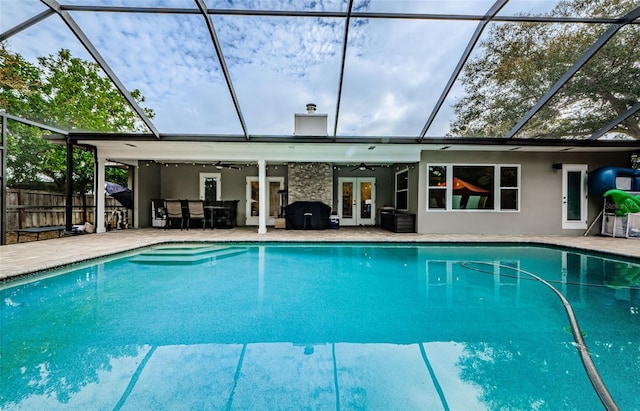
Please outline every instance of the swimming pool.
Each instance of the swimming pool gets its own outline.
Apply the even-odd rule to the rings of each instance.
[[[539,246],[513,246],[350,244],[244,244],[169,244],[139,250],[117,258],[1,284],[0,409],[324,409],[335,410],[370,409],[390,410],[599,409],[604,408],[583,367],[563,304],[553,291],[527,273],[543,277],[570,301],[596,368],[620,409],[640,409],[640,293],[640,264],[627,260]]]

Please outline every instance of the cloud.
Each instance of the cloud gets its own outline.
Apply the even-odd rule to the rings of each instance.
[[[379,20],[372,19],[363,24],[357,24],[353,34],[354,44],[349,47],[345,68],[345,83],[338,133],[349,135],[386,135],[417,136],[425,123],[476,26],[474,22]]]

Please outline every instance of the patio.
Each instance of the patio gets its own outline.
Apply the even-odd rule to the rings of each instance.
[[[408,233],[394,233],[375,227],[364,227],[342,228],[335,230],[286,230],[270,228],[266,234],[258,234],[253,227],[240,227],[226,230],[204,230],[199,229],[185,230],[136,229],[113,231],[97,234],[73,236],[9,245],[0,247],[0,281],[12,277],[105,256],[155,244],[166,242],[206,241],[211,242],[275,242],[279,241],[320,242],[417,242],[433,243],[442,242],[454,243],[458,242],[477,243],[524,243],[545,244],[576,248],[589,251],[603,252],[640,259],[640,249],[638,241],[631,239],[591,236],[543,236],[485,235],[443,235]]]

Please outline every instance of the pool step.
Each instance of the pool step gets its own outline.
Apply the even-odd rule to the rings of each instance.
[[[195,255],[206,254],[218,250],[231,248],[227,247],[213,248],[209,246],[184,246],[182,247],[171,247],[155,248],[151,250],[143,252],[139,255],[153,255],[176,256]]]
[[[241,254],[247,251],[247,248],[225,247],[218,248],[204,247],[185,247],[183,248],[174,248],[156,249],[148,252],[144,252],[130,259],[131,262],[142,264],[177,265],[194,265],[226,258]]]

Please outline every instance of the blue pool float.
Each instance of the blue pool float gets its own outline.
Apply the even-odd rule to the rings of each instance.
[[[623,189],[629,191],[640,191],[640,170],[630,169],[632,168],[610,167],[602,167],[593,171],[588,174],[588,184],[589,194],[601,197],[609,190],[616,189]],[[629,188],[618,187],[615,180],[620,177],[631,179]]]

